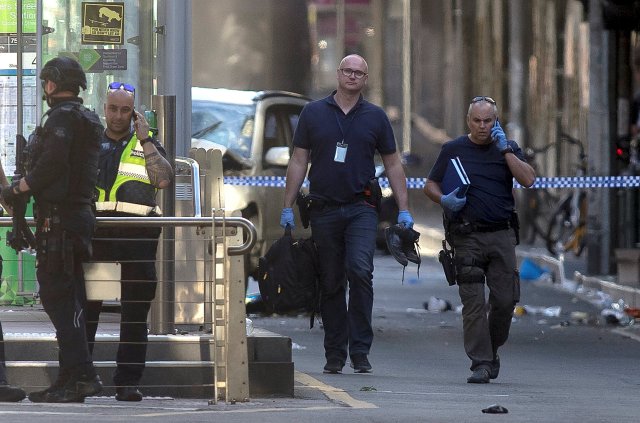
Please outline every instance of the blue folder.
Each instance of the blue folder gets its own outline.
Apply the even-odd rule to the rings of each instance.
[[[444,194],[449,194],[457,188],[460,188],[456,196],[460,198],[464,197],[466,194],[470,185],[470,181],[462,164],[458,156],[454,158],[450,159],[443,179],[441,183],[441,189]]]

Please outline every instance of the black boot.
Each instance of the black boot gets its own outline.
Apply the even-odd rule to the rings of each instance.
[[[47,400],[49,394],[57,391],[61,391],[70,379],[71,375],[68,369],[61,368],[57,377],[53,384],[49,387],[43,390],[31,392],[28,397],[31,402],[38,403],[51,402]]]
[[[22,400],[26,397],[25,391],[20,388],[16,387],[10,385],[4,381],[0,381],[0,402],[18,402]]]
[[[67,382],[62,389],[54,390],[48,393],[44,402],[51,403],[80,403],[84,402],[85,397],[92,396],[102,391],[103,387],[99,376],[94,372],[91,374],[84,374],[77,376],[72,376]]]

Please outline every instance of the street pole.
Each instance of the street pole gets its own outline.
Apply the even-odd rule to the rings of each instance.
[[[610,157],[609,98],[609,62],[610,58],[609,33],[603,29],[602,13],[594,13],[601,10],[601,0],[590,0],[589,7],[589,66],[589,106],[587,127],[588,155],[588,174],[595,175],[610,175]],[[610,190],[604,189],[594,189],[589,192],[588,202],[587,237],[587,273],[593,275],[610,274],[611,257],[611,211]]]
[[[402,147],[402,153],[409,153],[411,150],[411,0],[403,0],[403,29],[402,36],[403,40],[402,55],[402,92],[403,102],[402,125],[403,140]]]

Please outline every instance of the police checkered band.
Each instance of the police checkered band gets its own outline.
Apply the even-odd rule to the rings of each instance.
[[[587,176],[583,177],[537,177],[534,186],[529,189],[564,188],[631,188],[640,187],[640,176]],[[228,176],[223,178],[225,184],[239,186],[286,187],[286,178],[281,176],[254,176],[246,177]],[[426,178],[407,178],[407,189],[424,189],[426,182]],[[391,187],[387,178],[379,178],[380,187],[385,188]],[[521,185],[514,180],[514,188],[523,188]],[[308,187],[309,181],[305,180],[303,186]]]

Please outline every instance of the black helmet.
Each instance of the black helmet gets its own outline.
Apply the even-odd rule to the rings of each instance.
[[[86,90],[87,86],[87,82],[85,73],[79,63],[73,59],[65,56],[61,56],[50,60],[45,64],[40,73],[39,78],[44,81],[49,80],[53,82],[57,85],[57,91],[70,91],[77,95],[79,94],[79,88]]]

